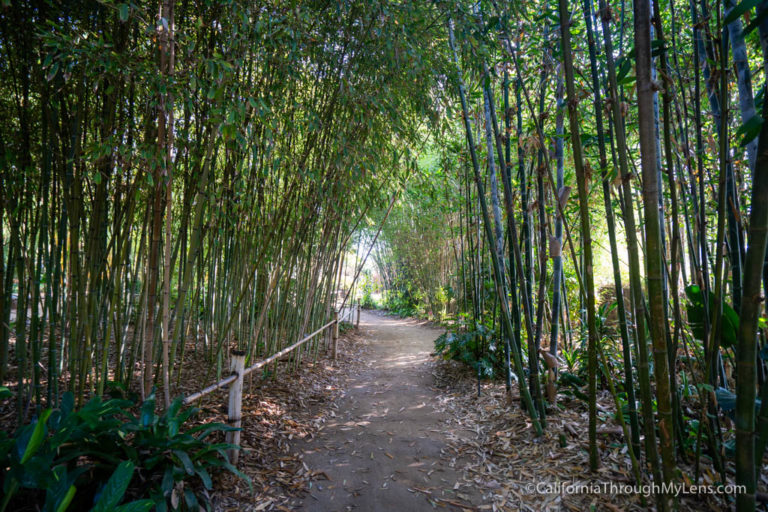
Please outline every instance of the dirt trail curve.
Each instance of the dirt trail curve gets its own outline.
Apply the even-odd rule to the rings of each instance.
[[[345,511],[349,510],[406,512],[432,509],[437,504],[441,510],[462,510],[458,505],[479,505],[480,495],[467,496],[465,487],[460,497],[452,489],[461,476],[458,466],[445,451],[445,415],[435,411],[431,405],[438,392],[434,388],[429,354],[433,349],[433,341],[442,332],[411,319],[397,319],[370,312],[361,312],[360,332],[367,340],[370,348],[368,366],[357,374],[348,376],[346,393],[337,403],[336,417],[330,418],[324,429],[312,440],[296,446],[304,452],[304,460],[311,470],[323,472],[329,479],[315,479],[300,511]]]

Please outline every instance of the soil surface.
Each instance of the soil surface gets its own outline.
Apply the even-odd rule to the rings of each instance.
[[[320,477],[314,479],[300,509],[308,511],[342,511],[351,510],[400,512],[439,509],[448,510],[474,509],[480,502],[480,494],[469,495],[464,487],[460,493],[456,491],[462,478],[461,465],[446,449],[446,414],[433,408],[440,393],[434,386],[432,357],[433,341],[443,332],[417,320],[388,317],[380,313],[363,311],[360,320],[360,332],[367,341],[369,352],[367,365],[356,375],[347,375],[346,392],[337,402],[338,408],[322,430],[310,441],[302,441],[295,446],[303,452],[303,461]]]

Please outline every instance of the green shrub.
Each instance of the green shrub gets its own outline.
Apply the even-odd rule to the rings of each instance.
[[[31,509],[61,512],[66,510],[119,511],[163,510],[185,508],[191,510],[200,509],[205,500],[193,490],[201,485],[206,489],[213,487],[209,471],[221,467],[247,479],[226,460],[226,450],[233,447],[223,443],[209,443],[206,439],[212,432],[232,430],[224,424],[216,423],[196,426],[185,431],[182,426],[197,410],[193,408],[182,409],[182,398],[177,398],[163,415],[156,415],[154,394],[140,406],[138,417],[131,412],[137,404],[129,400],[92,398],[80,410],[75,410],[73,395],[65,392],[59,409],[47,409],[31,424],[21,427],[12,438],[0,431],[0,462],[3,496],[0,506],[0,512],[4,512],[12,502],[15,509],[26,503]]]
[[[493,339],[493,332],[482,325],[478,325],[476,330],[462,333],[446,332],[435,340],[435,353],[442,356],[446,359],[451,359],[463,362],[474,369],[479,376],[491,379],[497,376],[504,375],[505,369],[503,364],[504,359]]]
[[[361,286],[362,296],[360,302],[361,307],[365,309],[377,309],[379,306],[373,296],[374,293],[378,291],[378,287],[370,275],[370,270],[363,273],[361,281]]]
[[[364,288],[363,295],[361,299],[360,304],[363,309],[377,309],[378,305],[372,296],[371,290],[367,288]]]
[[[131,442],[122,445],[126,456],[136,462],[143,480],[153,486],[150,495],[159,511],[167,510],[169,503],[172,509],[180,508],[176,504],[184,503],[189,510],[200,509],[200,500],[206,496],[196,494],[192,486],[201,483],[206,490],[213,488],[210,471],[217,468],[227,469],[250,483],[249,479],[228,462],[226,450],[240,447],[224,443],[209,443],[206,439],[211,433],[236,430],[221,423],[202,424],[185,431],[181,429],[184,423],[197,412],[196,408],[182,409],[182,397],[176,398],[163,415],[156,415],[153,395],[141,405],[139,417],[134,417],[122,427],[126,433],[132,433]]]
[[[412,295],[408,291],[396,290],[391,290],[386,295],[384,302],[384,308],[401,317],[406,317],[415,316],[417,312],[417,305]]]

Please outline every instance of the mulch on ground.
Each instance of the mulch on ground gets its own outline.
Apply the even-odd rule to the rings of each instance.
[[[216,511],[249,511],[292,510],[298,506],[313,480],[323,479],[324,475],[311,470],[302,460],[302,453],[291,448],[291,442],[297,439],[310,439],[323,429],[328,419],[336,416],[336,401],[343,393],[344,376],[364,364],[365,340],[353,330],[340,336],[338,344],[338,359],[334,361],[324,354],[315,362],[306,360],[293,372],[278,372],[276,378],[244,385],[241,442],[242,448],[238,468],[252,480],[252,488],[244,481],[228,473],[220,473],[212,498]],[[224,421],[226,417],[226,403],[219,397],[220,405],[209,402],[209,406],[203,406],[205,421]]]
[[[463,461],[464,481],[458,484],[459,489],[473,487],[482,489],[483,497],[492,503],[479,506],[476,510],[543,511],[636,511],[653,510],[655,505],[653,496],[646,497],[643,504],[640,495],[629,492],[634,482],[630,461],[621,431],[612,419],[613,403],[607,392],[599,397],[599,410],[606,421],[598,426],[600,466],[596,475],[589,471],[588,446],[588,410],[585,402],[563,395],[558,396],[559,407],[550,409],[544,436],[537,437],[527,414],[521,409],[519,395],[515,389],[509,397],[502,383],[483,383],[482,394],[478,398],[476,377],[467,367],[457,362],[435,359],[433,373],[437,386],[444,393],[435,408],[449,413],[450,419],[445,432],[450,439],[450,451]],[[733,509],[732,498],[724,494],[710,493],[679,496],[679,510],[720,511]],[[701,484],[715,485],[719,479],[710,465],[703,466]],[[574,494],[575,488],[565,489],[566,485],[576,483],[582,492]],[[692,468],[686,468],[687,474],[693,474]]]

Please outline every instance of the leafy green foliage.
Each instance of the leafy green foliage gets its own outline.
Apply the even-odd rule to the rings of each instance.
[[[339,322],[339,334],[343,334],[353,329],[354,327],[353,323],[345,320]]]
[[[586,385],[586,381],[577,375],[568,371],[561,371],[558,376],[558,383],[562,394],[571,395],[576,397],[586,402],[588,401],[588,398],[582,389]]]
[[[701,341],[707,341],[704,339],[705,327],[705,318],[704,295],[698,285],[690,285],[684,289],[688,298],[687,306],[688,320],[694,338]],[[737,342],[737,335],[739,323],[739,319],[738,315],[732,307],[723,301],[723,311],[721,319],[721,334],[720,345],[723,347],[733,347]],[[710,291],[708,303],[710,314],[715,300],[715,295]],[[708,325],[712,324],[711,317]]]
[[[126,491],[133,475],[134,469],[134,464],[130,461],[123,461],[117,467],[101,491],[97,500],[94,506],[91,510],[93,512],[107,512],[114,509],[122,498]]]
[[[740,143],[739,142],[740,147],[744,147],[757,137],[761,130],[764,121],[760,115],[755,115],[748,120],[739,127],[736,134],[742,136]]]
[[[730,390],[719,386],[715,391],[715,395],[717,400],[718,406],[733,419],[736,407],[736,394]],[[758,397],[755,401],[756,413],[761,408],[761,401]]]
[[[414,296],[411,292],[411,287],[409,286],[404,290],[393,290],[386,294],[383,306],[384,308],[397,315],[403,317],[415,316],[417,312],[417,302]]]
[[[205,439],[214,432],[229,431],[234,429],[220,423],[211,423],[196,426],[186,431],[181,428],[186,421],[198,411],[194,408],[182,409],[182,397],[176,398],[162,416],[155,413],[155,398],[153,394],[141,405],[139,417],[133,417],[123,425],[124,432],[132,434],[132,443],[124,445],[125,455],[136,463],[143,480],[151,482],[153,487],[152,497],[158,510],[166,510],[169,503],[173,509],[177,508],[178,496],[183,493],[184,502],[189,509],[199,509],[201,499],[185,483],[201,483],[206,490],[212,489],[211,470],[218,468],[225,469],[239,476],[250,483],[249,479],[228,462],[226,451],[238,447],[224,443],[210,443]]]
[[[597,309],[596,314],[596,329],[601,339],[602,338],[606,338],[615,339],[617,334],[615,328],[611,325],[610,318],[611,314],[616,310],[617,304],[616,302],[610,302],[599,305]]]
[[[725,18],[724,22],[726,25],[731,23],[736,20],[750,10],[756,6],[759,2],[759,0],[742,0],[729,12]]]
[[[17,492],[24,492],[24,499],[30,494],[44,503],[45,510],[66,510],[72,503],[78,508],[88,508],[92,503],[93,494],[109,475],[113,460],[102,449],[114,444],[116,439],[111,430],[123,412],[124,402],[116,400],[103,402],[98,397],[91,400],[78,412],[73,411],[74,398],[68,393],[63,396],[60,409],[47,409],[34,422],[19,429],[14,436],[0,438],[0,465],[3,469],[2,480],[4,498],[0,510],[5,510]]]
[[[376,309],[377,305],[375,301],[372,296],[371,292],[367,290],[364,290],[362,298],[360,304],[363,309]]]
[[[476,370],[479,376],[487,378],[493,378],[504,374],[503,358],[498,352],[494,339],[494,332],[481,325],[477,325],[476,330],[461,333],[449,332],[443,334],[434,341],[435,353],[445,358],[460,361]]]
[[[47,409],[32,423],[23,427],[12,437],[0,432],[0,467],[4,468],[2,475],[3,500],[0,504],[0,511],[5,511],[14,498],[41,503],[45,510],[60,512],[71,509],[99,512],[118,510],[127,511],[179,509],[197,510],[204,500],[192,490],[199,485],[208,490],[212,488],[211,471],[222,467],[248,480],[226,459],[226,450],[236,447],[225,443],[211,443],[206,439],[213,433],[232,429],[220,423],[203,424],[184,430],[183,426],[197,410],[193,408],[182,409],[182,398],[177,398],[161,416],[155,413],[154,394],[140,406],[138,415],[130,414],[135,404],[129,400],[92,398],[80,410],[75,410],[73,394],[65,393],[58,409]]]
[[[361,284],[362,297],[360,300],[360,304],[363,309],[375,309],[379,306],[373,296],[375,289],[375,284],[371,278],[370,270],[362,275]]]

